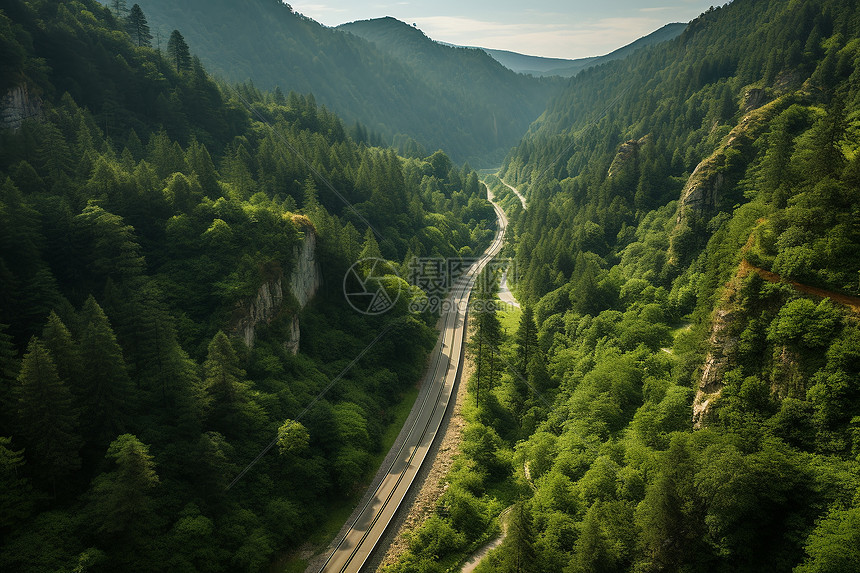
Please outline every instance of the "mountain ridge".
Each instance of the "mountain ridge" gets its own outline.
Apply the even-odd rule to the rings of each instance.
[[[538,76],[550,76],[573,77],[581,71],[590,67],[618,59],[622,59],[639,49],[676,38],[687,27],[687,23],[668,23],[654,31],[632,42],[603,55],[571,59],[546,57],[530,55],[508,50],[493,49],[477,46],[460,46],[443,42],[438,42],[451,46],[482,50],[498,61],[504,66],[513,71],[524,74]]]
[[[555,84],[515,74],[505,68],[493,69],[489,63],[462,52],[452,53],[448,76],[436,72],[433,81],[427,79],[424,66],[409,64],[356,35],[325,26],[296,12],[278,0],[248,0],[239,4],[226,0],[188,0],[179,4],[165,0],[139,0],[139,4],[163,39],[169,30],[178,29],[206,67],[231,82],[251,80],[265,90],[279,86],[282,90],[313,94],[316,100],[349,122],[358,122],[381,135],[389,142],[395,142],[402,153],[419,156],[442,148],[459,164],[466,161],[476,165],[497,165],[534,119],[542,112]],[[488,82],[485,99],[477,100],[463,90],[461,71],[467,76]],[[508,89],[498,89],[503,82]]]

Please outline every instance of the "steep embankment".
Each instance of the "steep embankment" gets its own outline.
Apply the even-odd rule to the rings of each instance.
[[[383,317],[350,306],[343,280],[365,270],[359,258],[390,258],[394,269],[420,252],[449,258],[483,249],[494,237],[495,217],[473,171],[456,167],[443,152],[413,160],[351,138],[340,119],[308,97],[219,86],[174,36],[172,58],[127,33],[131,20],[118,19],[96,1],[5,0],[0,11],[0,84],[4,122],[0,132],[0,460],[0,571],[262,571],[282,552],[303,544],[347,495],[366,482],[404,396],[408,397],[433,344],[432,315],[412,310],[425,298],[419,290],[406,288]],[[399,290],[402,280],[390,275],[378,280]]]

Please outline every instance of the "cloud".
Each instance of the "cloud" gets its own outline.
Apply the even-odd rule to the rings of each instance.
[[[432,38],[461,45],[475,45],[488,48],[511,50],[527,54],[563,58],[575,58],[602,55],[631,42],[659,28],[664,23],[660,18],[638,17],[602,18],[589,22],[579,21],[572,23],[558,16],[544,14],[539,18],[545,23],[506,23],[489,20],[446,16],[416,17],[409,20],[417,22],[420,28]]]

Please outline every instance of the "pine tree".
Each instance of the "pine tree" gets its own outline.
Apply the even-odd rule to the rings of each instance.
[[[306,179],[303,185],[303,212],[306,214],[311,214],[321,207],[318,198],[318,192],[315,181],[310,174]]]
[[[363,246],[359,256],[359,260],[374,259],[382,259],[382,255],[374,233],[372,229],[368,228],[365,233]]]
[[[81,467],[81,460],[78,452],[82,443],[81,438],[77,432],[79,412],[74,408],[72,394],[68,388],[58,376],[55,364],[47,348],[38,338],[33,337],[28,345],[18,377],[17,400],[18,427],[26,446],[26,454],[32,467],[37,469],[33,476],[44,479],[45,485],[50,485],[55,494],[59,480]]]
[[[5,434],[11,433],[12,420],[14,420],[13,392],[18,373],[18,366],[17,353],[11,336],[6,333],[7,325],[0,324],[0,433]]]
[[[126,0],[110,0],[110,4],[109,4],[111,11],[116,18],[124,19],[128,13],[128,10]]]
[[[474,333],[471,338],[469,347],[476,364],[475,382],[476,404],[480,406],[481,389],[491,390],[497,380],[498,357],[501,340],[501,324],[496,313],[495,298],[498,287],[492,272],[486,267],[476,279],[473,319],[475,326]]]
[[[517,346],[516,363],[520,375],[525,375],[530,361],[532,357],[537,350],[538,341],[533,309],[530,305],[526,305],[523,309],[515,337],[515,342]]]
[[[28,480],[21,477],[20,472],[24,465],[23,450],[13,450],[11,446],[11,439],[7,437],[0,437],[0,528],[7,528],[27,518],[31,513],[34,501],[31,487]]]
[[[75,396],[82,390],[83,366],[79,348],[70,331],[55,312],[51,311],[47,323],[42,332],[42,339],[45,345],[51,353],[56,363],[58,375],[67,385]]]
[[[535,535],[531,515],[524,502],[519,502],[511,509],[507,535],[505,542],[507,550],[504,571],[511,573],[525,573],[537,570],[536,565],[537,554],[534,547]]]
[[[186,160],[193,173],[197,178],[200,185],[207,196],[213,199],[217,199],[221,194],[217,173],[214,164],[208,151],[205,145],[200,143],[193,137],[186,153]]]
[[[109,212],[91,201],[81,214],[75,217],[74,224],[75,230],[88,251],[90,269],[101,284],[104,279],[113,276],[125,281],[133,279],[140,275],[145,265],[144,260],[140,253],[141,249],[134,235],[133,227],[124,224],[122,217]]]
[[[273,102],[277,105],[282,106],[286,105],[286,98],[283,93],[280,87],[276,85],[273,95]]]
[[[181,73],[189,69],[191,61],[190,52],[189,48],[182,35],[178,30],[173,30],[168,41],[167,50],[168,55],[177,72]]]
[[[204,385],[211,402],[210,419],[214,428],[226,434],[237,425],[238,418],[247,400],[247,385],[244,381],[245,373],[239,366],[237,357],[229,338],[220,330],[213,338],[208,347],[208,354],[204,366],[205,378]]]
[[[827,113],[817,124],[812,131],[815,152],[812,156],[812,169],[816,177],[820,178],[838,176],[841,172],[846,162],[841,146],[846,136],[847,124],[845,102],[841,94],[833,98],[827,108]]]
[[[85,374],[81,391],[81,399],[83,407],[84,422],[88,440],[103,446],[126,429],[133,404],[134,389],[131,384],[122,352],[106,314],[91,295],[85,302],[80,313],[82,328],[80,339],[80,351]]]
[[[91,509],[100,530],[105,533],[123,533],[130,538],[151,526],[154,508],[153,504],[152,491],[159,483],[159,478],[155,470],[155,464],[147,446],[132,434],[123,434],[111,443],[107,451],[106,457],[114,461],[117,467],[110,472],[100,475],[94,480],[91,495]]]
[[[143,11],[138,4],[133,4],[127,20],[127,28],[134,44],[139,47],[151,47],[152,35]]]

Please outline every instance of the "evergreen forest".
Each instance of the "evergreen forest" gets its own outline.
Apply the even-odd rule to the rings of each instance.
[[[403,425],[437,336],[438,316],[427,310],[427,292],[405,281],[415,257],[470,262],[490,244],[499,224],[487,188],[506,212],[505,278],[520,306],[499,303],[502,264],[488,265],[472,290],[459,444],[425,517],[402,538],[403,551],[378,568],[386,573],[455,572],[483,546],[498,543],[475,568],[476,573],[746,572],[841,573],[860,571],[860,11],[854,0],[737,0],[708,10],[669,37],[563,79],[517,75],[478,50],[444,46],[392,18],[327,29],[276,0],[190,2],[63,0],[6,0],[0,8],[0,500],[0,568],[4,571],[303,571],[300,547],[322,552],[359,501]],[[351,309],[343,281],[358,260],[383,259],[391,271],[376,281],[401,293],[388,313],[374,316]],[[467,161],[500,165],[497,173],[480,176]]]
[[[471,351],[484,366],[473,375],[463,444],[433,518],[410,536],[408,553],[386,572],[445,571],[506,528],[503,544],[478,565],[477,572],[749,571],[860,572],[860,207],[860,9],[849,1],[735,2],[703,12],[678,38],[579,73],[506,158],[499,177],[487,179],[510,215],[508,255],[514,258],[515,293],[525,308],[515,322],[508,310],[477,317]],[[516,187],[527,199],[526,210],[502,181]],[[493,300],[494,288],[474,296]]]
[[[0,499],[0,568],[6,571],[259,571],[327,518],[331,507],[355,494],[382,459],[384,435],[400,401],[412,391],[434,340],[434,316],[409,311],[410,300],[423,294],[405,285],[397,307],[384,316],[368,318],[351,311],[342,293],[341,278],[358,258],[383,257],[397,267],[416,256],[470,257],[491,239],[496,219],[472,169],[456,166],[442,151],[410,160],[351,135],[341,120],[308,96],[215,83],[177,31],[160,52],[153,46],[145,14],[136,4],[126,16],[90,0],[64,2],[11,0],[0,13],[3,92],[23,85],[40,112],[0,135]],[[236,327],[260,289],[289,279],[307,237],[314,236],[322,288],[305,308],[289,293],[248,346]],[[302,334],[297,355],[285,346],[293,316],[299,316]],[[274,438],[278,447],[232,483]],[[291,422],[334,380],[339,382],[296,423]],[[351,359],[368,347],[365,357],[339,379]]]
[[[378,142],[390,143],[406,156],[423,156],[441,147],[458,164],[467,161],[480,168],[497,166],[530,125],[543,112],[548,101],[563,85],[561,78],[535,78],[510,71],[481,50],[449,47],[435,42],[407,24],[390,18],[367,22],[362,26],[328,28],[297,12],[280,0],[187,0],[180,2],[161,0],[140,0],[140,5],[165,39],[173,27],[181,30],[208,69],[230,81],[251,81],[267,91],[278,86],[300,93],[313,93],[319,103],[338,114],[351,128],[365,130]]]

